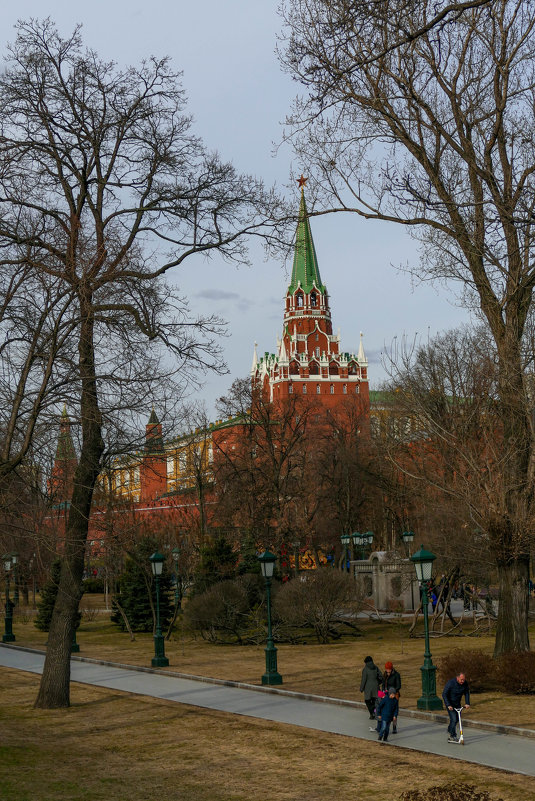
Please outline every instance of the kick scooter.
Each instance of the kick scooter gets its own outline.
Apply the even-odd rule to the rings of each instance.
[[[463,707],[459,708],[455,708],[456,713],[457,711],[459,722],[459,738],[457,742],[457,743],[463,745],[464,747],[464,739],[462,725],[462,715]]]

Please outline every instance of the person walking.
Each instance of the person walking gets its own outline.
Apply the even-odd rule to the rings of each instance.
[[[458,742],[457,733],[458,713],[455,711],[460,708],[468,709],[470,706],[470,695],[469,686],[464,673],[460,672],[456,677],[451,679],[445,684],[442,696],[448,712],[449,717],[448,734],[448,742]],[[464,706],[460,703],[464,694],[465,701]]]
[[[401,678],[399,672],[394,667],[392,661],[386,661],[384,668],[383,679],[381,684],[381,688],[386,695],[389,688],[394,688],[396,694],[396,698],[399,702],[401,686]],[[397,722],[393,722],[392,734],[397,734]]]
[[[364,700],[369,713],[370,720],[375,720],[375,708],[377,703],[378,691],[382,681],[382,673],[374,663],[372,656],[367,656],[364,660],[364,666],[362,673],[360,688],[360,692],[364,692]]]
[[[391,723],[397,724],[398,706],[398,701],[396,697],[396,688],[390,687],[386,696],[379,702],[377,710],[380,726],[378,740],[380,741],[387,742]]]

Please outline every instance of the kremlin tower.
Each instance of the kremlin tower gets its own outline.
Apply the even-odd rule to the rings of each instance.
[[[59,424],[60,431],[58,439],[54,463],[48,483],[48,491],[54,506],[65,508],[69,507],[74,484],[74,475],[78,463],[71,432],[71,423],[64,405]]]
[[[341,403],[345,397],[359,396],[359,404],[364,411],[369,409],[368,365],[361,340],[357,354],[341,351],[339,335],[333,335],[328,292],[321,279],[305,201],[304,188],[307,179],[301,177],[298,182],[302,188],[291,281],[286,294],[282,335],[277,342],[277,351],[274,355],[267,352],[259,359],[255,347],[251,373],[253,382],[263,387],[266,398],[272,401],[281,401],[292,395],[316,397],[324,408],[333,408]]]

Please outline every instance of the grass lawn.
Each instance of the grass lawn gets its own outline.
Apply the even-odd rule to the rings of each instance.
[[[170,702],[76,684],[72,685],[72,706],[66,710],[33,710],[32,705],[37,692],[38,676],[0,668],[2,700],[0,707],[0,798],[4,801],[237,801],[264,799],[271,801],[339,801],[344,798],[360,801],[394,801],[407,789],[428,787],[453,781],[469,783],[503,801],[535,801],[535,788],[531,779],[440,757],[385,747],[380,744],[186,706]],[[81,632],[80,641],[85,652],[90,637]],[[355,667],[348,674],[348,685],[354,685]],[[177,643],[174,659],[181,653]]]
[[[362,621],[362,637],[343,640],[329,645],[317,645],[312,637],[307,645],[278,645],[278,668],[283,677],[284,688],[333,697],[362,700],[359,686],[364,657],[369,654],[382,669],[386,660],[391,660],[402,675],[401,706],[414,709],[421,690],[421,667],[423,661],[424,643],[422,636],[408,638],[409,622],[370,622]],[[259,684],[265,667],[264,646],[214,645],[192,637],[175,634],[165,645],[171,670],[185,673]],[[77,637],[81,655],[127,664],[149,666],[154,652],[152,634],[137,634],[134,642],[109,621],[109,614],[100,611],[93,619],[83,618]],[[535,729],[535,696],[516,696],[494,692],[473,695],[469,718],[526,727]],[[440,658],[455,648],[483,649],[491,657],[495,639],[488,635],[469,637],[470,630],[465,627],[465,636],[440,637],[430,640],[434,664],[440,663]],[[44,648],[47,635],[36,630],[29,616],[17,609],[14,624],[16,644]],[[89,604],[103,605],[101,597],[84,596],[81,608],[87,608]],[[531,642],[535,641],[535,624],[531,624]],[[441,693],[442,681],[438,678],[437,693]]]

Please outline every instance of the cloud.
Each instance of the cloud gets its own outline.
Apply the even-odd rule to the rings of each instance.
[[[196,297],[202,298],[215,301],[226,300],[236,300],[240,299],[240,294],[233,292],[228,292],[224,290],[212,289],[207,289],[200,292],[196,293]]]

